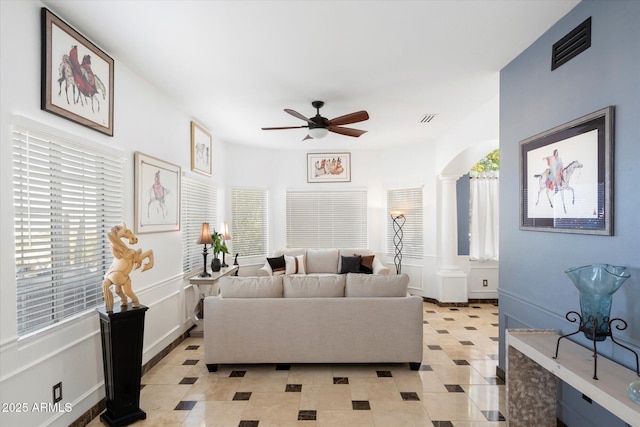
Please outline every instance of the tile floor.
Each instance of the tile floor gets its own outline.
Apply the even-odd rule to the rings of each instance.
[[[505,426],[505,385],[495,376],[498,353],[498,307],[492,304],[472,304],[468,307],[451,308],[424,302],[424,349],[423,364],[420,371],[411,371],[407,364],[352,365],[221,365],[217,372],[209,374],[203,361],[204,351],[202,338],[188,338],[143,376],[140,407],[146,412],[148,419],[136,422],[136,426],[190,426],[252,427],[327,426],[352,427],[363,426],[386,427],[414,426],[457,427],[492,427]],[[97,417],[88,426],[99,426],[101,421]]]

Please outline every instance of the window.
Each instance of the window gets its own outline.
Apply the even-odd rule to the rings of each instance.
[[[393,241],[394,234],[393,225],[393,221],[389,213],[390,211],[397,210],[404,212],[405,222],[402,228],[403,235],[402,244],[402,255],[408,257],[421,258],[423,255],[423,191],[422,187],[415,188],[393,189],[387,191],[387,249],[388,255],[393,256],[395,248]]]
[[[12,129],[13,174],[15,222],[14,229],[15,241],[18,335],[23,336],[100,305],[103,301],[102,284],[103,278],[113,259],[106,233],[123,219],[123,156],[104,152],[85,144],[77,144],[35,128],[35,126],[14,125]]]
[[[209,222],[211,233],[216,227],[215,222],[217,214],[217,186],[189,177],[184,176],[181,181],[182,184],[181,227],[183,235],[183,274],[189,274],[203,269],[203,245],[196,243],[200,235],[201,227],[202,223]]]
[[[287,191],[287,247],[323,248],[327,247],[336,248],[368,248],[367,219],[367,190],[354,190],[352,191]]]
[[[244,256],[266,256],[268,249],[268,194],[267,190],[255,189],[242,189],[236,188],[232,190],[232,227],[231,234],[234,252]]]

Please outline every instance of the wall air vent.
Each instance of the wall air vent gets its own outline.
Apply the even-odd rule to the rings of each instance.
[[[591,46],[591,16],[583,22],[569,33],[553,45],[552,52],[552,59],[551,70],[554,70],[578,55],[587,49]]]
[[[421,123],[428,123],[432,121],[435,117],[438,114],[425,114],[421,117],[420,122]]]

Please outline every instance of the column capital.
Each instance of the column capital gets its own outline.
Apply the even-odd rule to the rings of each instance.
[[[440,181],[457,181],[463,175],[457,174],[439,174],[438,177]]]

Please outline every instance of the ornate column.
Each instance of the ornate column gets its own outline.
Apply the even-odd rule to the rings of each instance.
[[[457,262],[457,218],[456,183],[461,175],[440,175],[441,198],[440,203],[440,263],[438,273],[438,278],[439,294],[438,301],[442,303],[467,303],[467,276],[461,269]]]

